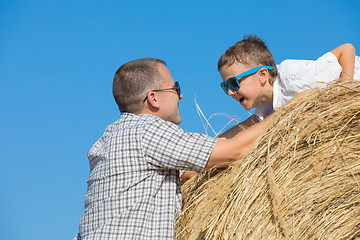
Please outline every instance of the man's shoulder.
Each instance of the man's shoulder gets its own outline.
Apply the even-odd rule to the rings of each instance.
[[[119,120],[113,123],[117,124],[115,123],[121,124],[119,123],[133,124],[137,124],[135,125],[142,124],[152,124],[156,122],[167,122],[162,119],[154,115],[150,114],[136,114],[125,112],[123,113],[122,113]]]
[[[172,129],[176,131],[182,130],[179,126],[171,122],[163,120],[161,118],[151,114],[138,114],[126,113],[122,113],[120,119],[111,125],[115,125],[119,128],[137,128],[139,127],[145,131],[152,129],[163,128],[168,129]]]
[[[123,127],[129,127],[138,125],[151,124],[161,119],[153,115],[149,114],[136,114],[126,112],[122,113],[119,119],[110,125],[115,125]]]

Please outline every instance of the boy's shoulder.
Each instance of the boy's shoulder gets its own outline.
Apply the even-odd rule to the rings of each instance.
[[[314,71],[317,69],[325,68],[328,66],[338,65],[338,61],[336,57],[333,53],[329,52],[328,52],[315,60],[311,60],[291,59],[287,59],[281,62],[277,67],[278,67],[279,75],[283,77],[296,77],[298,74],[303,75],[301,74],[306,74],[306,75],[310,72]]]
[[[276,67],[281,68],[284,70],[295,67],[305,67],[309,65],[310,64],[318,63],[319,64],[324,63],[328,63],[336,61],[337,62],[338,60],[334,54],[330,52],[328,52],[326,53],[315,60],[295,59],[287,59],[283,61]]]
[[[306,67],[308,66],[310,62],[309,61],[311,60],[300,60],[292,59],[288,59],[283,61],[277,66],[278,70],[278,74],[281,79],[284,79],[293,78],[297,76],[295,75],[302,74],[302,72],[306,71]]]

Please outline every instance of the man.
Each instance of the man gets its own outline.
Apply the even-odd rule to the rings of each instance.
[[[151,58],[145,58],[132,61],[125,64],[118,69],[115,75],[113,85],[113,94],[121,113],[120,119],[107,127],[103,136],[93,145],[88,154],[91,170],[88,182],[88,190],[85,203],[85,213],[80,222],[80,231],[77,239],[174,239],[176,217],[181,211],[181,196],[179,182],[179,170],[192,170],[197,172],[217,166],[223,167],[245,156],[247,152],[251,150],[267,120],[253,126],[229,139],[215,139],[202,134],[184,132],[178,125],[181,121],[178,108],[179,102],[183,97],[178,83],[174,81],[164,62],[160,60]]]

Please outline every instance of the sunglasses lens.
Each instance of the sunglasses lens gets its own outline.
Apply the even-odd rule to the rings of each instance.
[[[228,94],[228,88],[227,84],[226,84],[223,82],[221,83],[220,84],[225,93]]]
[[[177,93],[179,98],[180,98],[181,93],[180,84],[177,82],[175,82],[175,89]]]
[[[232,91],[236,91],[239,90],[240,87],[236,78],[231,78],[227,80],[228,83],[230,88],[231,88]]]

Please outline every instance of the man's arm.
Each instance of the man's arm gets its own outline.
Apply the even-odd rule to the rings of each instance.
[[[204,169],[208,169],[214,167],[225,167],[234,162],[240,160],[248,154],[256,143],[259,137],[263,134],[267,124],[272,118],[274,114],[273,113],[262,121],[238,133],[233,137],[229,139],[218,139],[212,152]],[[303,101],[306,97],[312,93],[313,89],[308,89],[298,94],[287,103],[285,105],[297,104],[299,102]],[[185,171],[181,178],[183,179],[187,179],[197,174],[196,172],[190,171]]]
[[[241,122],[228,130],[224,133],[219,136],[219,138],[229,139],[234,137],[236,135],[242,131],[243,131],[257,123],[261,121],[260,120],[256,115],[252,115],[247,119],[245,121]],[[181,179],[189,179],[196,175],[198,173],[194,171],[184,171],[180,178]],[[230,165],[228,164],[232,162],[228,162],[227,164],[224,164],[224,166]],[[221,161],[224,161],[224,158],[221,158]]]
[[[198,174],[196,173],[198,172],[192,171],[184,171],[180,177],[181,180],[189,179]]]
[[[238,133],[246,129],[259,122],[260,122],[260,119],[255,115],[253,115],[244,121],[237,124],[236,125],[225,132],[223,134],[219,135],[220,138],[224,138],[228,139],[233,137]]]
[[[348,43],[341,45],[333,50],[331,52],[337,57],[338,61],[342,68],[342,71],[340,75],[340,82],[344,82],[348,81],[353,80],[354,72],[355,59],[356,51],[355,53],[355,48],[352,44]]]
[[[266,128],[267,123],[273,118],[274,112],[262,121],[238,133],[233,137],[229,139],[224,139],[220,138],[218,139],[206,165],[204,169],[215,167],[225,167],[234,162],[240,160],[246,156],[252,149],[261,135],[263,134]],[[286,106],[296,104],[303,101],[309,95],[310,95],[313,89],[308,89],[298,94],[287,103],[283,106]]]
[[[264,131],[267,124],[271,119],[273,114],[260,122],[238,133],[233,137],[229,139],[225,139],[221,138],[218,139],[206,165],[204,169],[208,169],[214,167],[225,167],[234,162],[241,159],[247,155],[256,143],[258,139]]]
[[[251,127],[258,123],[261,120],[255,115],[253,115],[244,121],[236,125],[224,133],[220,135],[214,148],[204,169],[208,169],[215,166],[220,167],[226,167],[231,163],[244,157],[252,148],[255,144],[257,139],[261,134],[265,125],[264,124],[260,126],[252,128]],[[180,178],[182,180],[191,178],[198,173],[194,171],[184,171]],[[243,131],[247,131],[240,136],[236,136]],[[264,119],[265,123],[270,120],[270,118]]]

